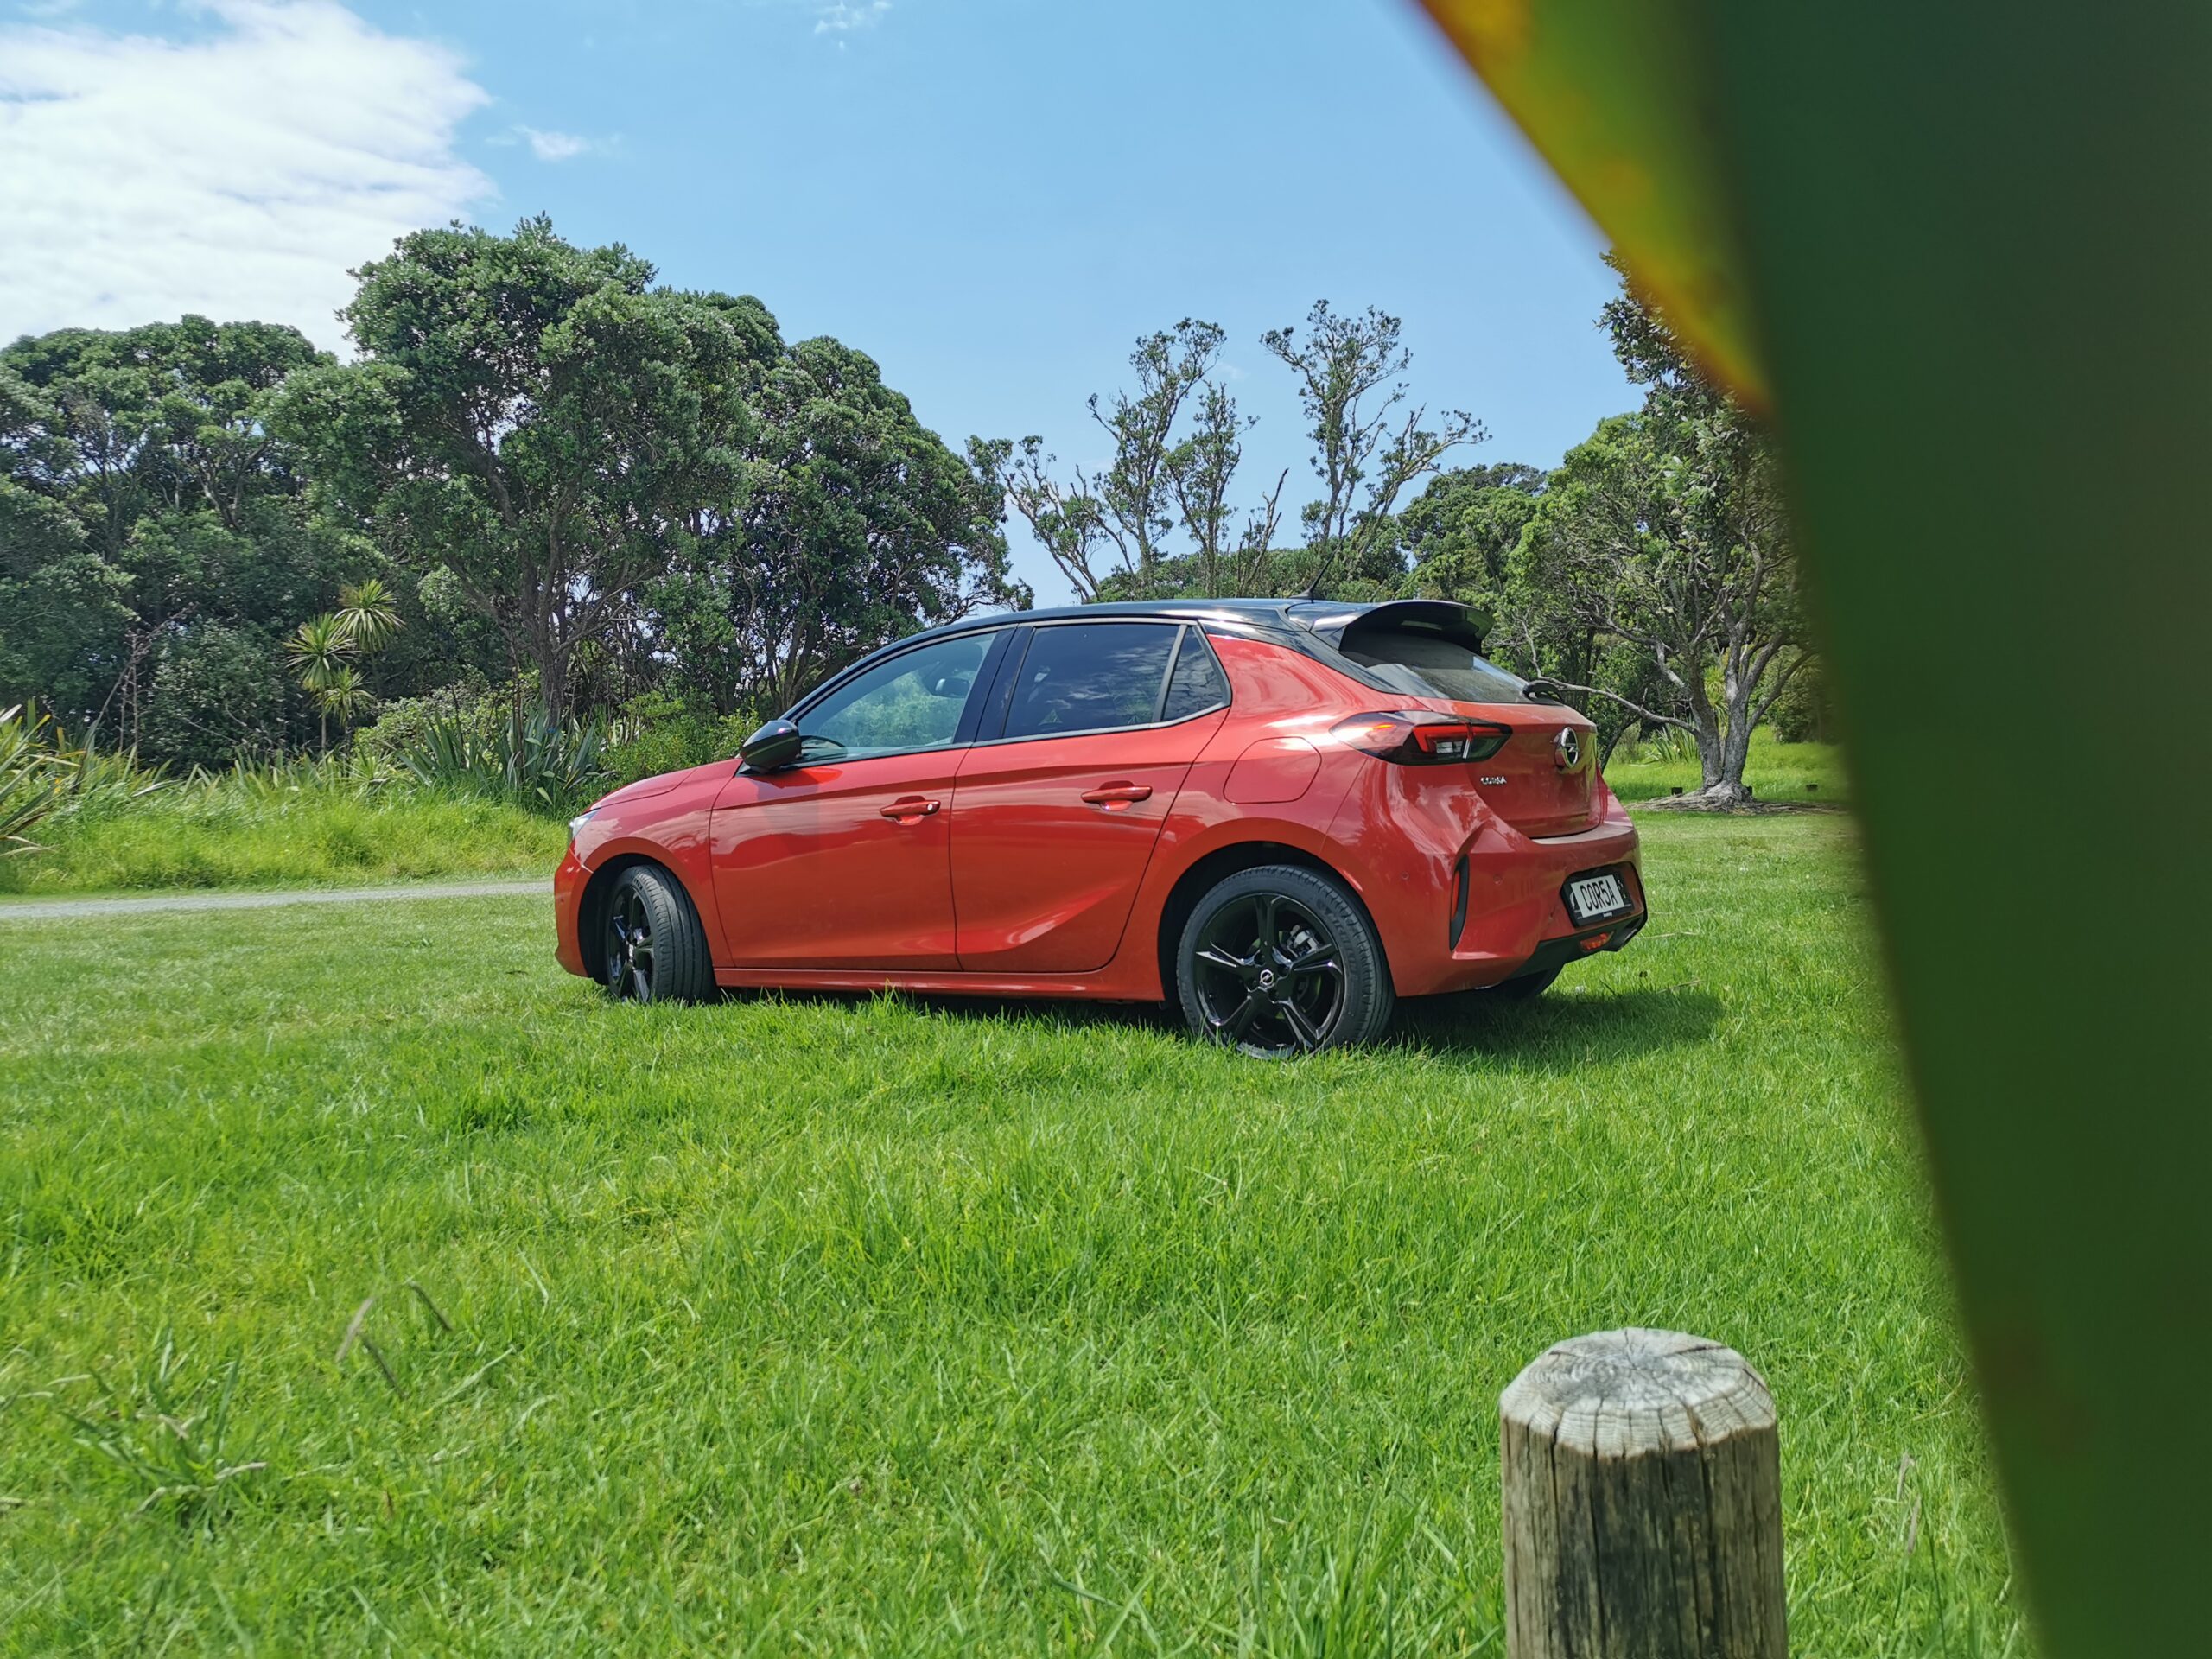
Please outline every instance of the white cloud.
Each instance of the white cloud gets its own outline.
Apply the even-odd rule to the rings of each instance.
[[[406,231],[445,221],[496,193],[491,181],[454,151],[458,124],[488,99],[446,48],[376,30],[334,0],[209,0],[193,9],[216,25],[202,37],[184,41],[92,29],[0,25],[0,341],[62,326],[122,327],[197,312],[222,319],[291,322],[327,347],[344,348],[334,312],[353,294],[347,268],[382,255]]]
[[[542,162],[556,162],[574,158],[594,148],[593,142],[582,137],[556,130],[547,130],[518,124],[514,130],[527,142],[534,156]]]
[[[816,6],[817,18],[814,32],[817,35],[842,35],[874,27],[891,8],[892,0],[826,0]]]

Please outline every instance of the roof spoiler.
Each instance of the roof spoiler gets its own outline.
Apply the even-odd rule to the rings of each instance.
[[[1442,636],[1465,643],[1479,655],[1494,623],[1489,611],[1450,601],[1416,599],[1362,606],[1315,602],[1293,606],[1292,615],[1332,646],[1340,647],[1347,636],[1376,627],[1408,626],[1440,632]]]

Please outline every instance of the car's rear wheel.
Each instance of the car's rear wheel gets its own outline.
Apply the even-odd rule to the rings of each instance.
[[[702,927],[694,906],[679,882],[664,871],[651,865],[634,865],[618,873],[608,895],[602,929],[601,982],[616,999],[648,1002],[661,1001],[694,1001],[707,999],[714,990],[713,969]]]
[[[1313,871],[1295,866],[1265,866],[1231,874],[1202,896],[1183,929],[1177,952],[1177,991],[1185,1017],[1197,1034],[1258,1058],[1282,1058],[1376,1039],[1388,1027],[1395,1000],[1383,952],[1363,910],[1343,886]]]

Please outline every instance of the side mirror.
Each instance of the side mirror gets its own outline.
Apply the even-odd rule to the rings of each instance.
[[[798,758],[804,740],[798,726],[785,719],[774,719],[763,725],[741,745],[740,756],[746,770],[759,772],[775,771],[792,765]]]

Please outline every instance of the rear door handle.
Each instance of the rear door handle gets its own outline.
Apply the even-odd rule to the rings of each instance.
[[[938,811],[941,804],[938,800],[909,796],[880,809],[880,816],[905,823],[917,822]]]
[[[1084,792],[1081,798],[1085,803],[1111,809],[1148,799],[1153,791],[1149,785],[1122,783],[1107,785]]]

